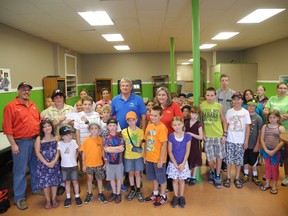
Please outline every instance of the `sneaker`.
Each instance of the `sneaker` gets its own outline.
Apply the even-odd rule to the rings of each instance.
[[[131,190],[127,197],[127,200],[130,201],[133,199],[136,194],[136,191],[135,190]]]
[[[174,208],[176,208],[177,207],[179,202],[179,198],[175,196],[174,196],[171,202],[171,206]]]
[[[220,189],[222,186],[222,177],[219,173],[219,175],[216,174],[214,180],[214,186],[218,189]]]
[[[122,200],[121,194],[117,194],[115,199],[115,203],[117,203],[117,204],[121,202]]]
[[[88,192],[84,202],[86,204],[88,204],[92,201],[93,197],[92,192],[90,195]]]
[[[262,182],[259,180],[258,176],[254,176],[253,175],[252,180],[257,186],[262,186]]]
[[[184,196],[180,196],[179,199],[179,205],[181,208],[185,208],[186,206],[186,201]]]
[[[70,206],[71,206],[71,198],[66,198],[64,202],[64,207],[66,208]]]
[[[79,207],[82,206],[82,201],[80,197],[76,197],[78,198],[75,198],[76,205]]]
[[[249,180],[249,176],[246,174],[244,174],[241,179],[241,182],[244,183],[248,181]]]
[[[111,202],[115,200],[117,195],[113,193],[112,192],[108,199],[108,202]]]
[[[164,198],[164,197],[160,195],[160,197],[159,195],[154,203],[153,202],[154,207],[160,207],[167,203],[167,197]]]
[[[288,175],[286,175],[283,180],[281,184],[281,185],[286,187],[287,185],[288,187]]]
[[[125,185],[121,184],[121,186],[120,190],[123,192],[127,192],[128,190],[128,189]]]
[[[185,180],[185,184],[188,184],[188,186],[192,178],[188,177],[190,178],[188,178]]]
[[[101,194],[98,194],[98,200],[103,204],[107,203],[107,200],[104,194],[103,193],[99,193]]]
[[[144,200],[144,198],[141,192],[136,192],[136,196],[139,202],[143,202]]]
[[[209,174],[208,181],[211,185],[212,184],[214,183],[214,178],[215,174],[213,170],[209,170]]]
[[[65,187],[63,186],[58,186],[57,191],[57,196],[61,196],[65,191]]]
[[[190,186],[192,186],[196,184],[196,179],[192,178],[190,178],[190,180],[188,184]]]
[[[152,194],[144,199],[145,203],[146,202],[156,201],[158,195],[154,195],[152,192]]]
[[[21,199],[17,201],[16,204],[18,209],[23,210],[27,209],[28,207],[28,206],[25,199]]]

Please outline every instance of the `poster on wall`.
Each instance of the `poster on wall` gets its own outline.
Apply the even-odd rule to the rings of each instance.
[[[11,78],[10,69],[0,68],[0,93],[7,92],[11,91]]]

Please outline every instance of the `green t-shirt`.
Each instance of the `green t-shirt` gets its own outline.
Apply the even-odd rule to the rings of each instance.
[[[280,98],[277,96],[272,96],[270,98],[265,106],[265,108],[269,108],[271,110],[275,109],[280,111],[280,114],[284,114],[288,113],[288,96],[284,97],[285,98]],[[288,130],[288,120],[286,120],[281,122],[284,127],[285,127],[286,131]]]
[[[209,138],[218,138],[223,136],[223,131],[221,119],[221,104],[217,102],[215,102],[212,104],[210,104],[206,101],[204,101],[201,105],[201,109],[203,121],[204,131],[205,136]]]

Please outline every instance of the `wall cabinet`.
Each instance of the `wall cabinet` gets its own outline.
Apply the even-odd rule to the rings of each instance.
[[[65,54],[65,68],[66,86],[66,94],[67,98],[70,98],[78,96],[77,85],[77,57],[69,54]]]
[[[110,99],[111,101],[112,92],[111,94],[112,90],[112,78],[96,78],[95,81],[95,96],[96,101],[98,101],[102,99],[101,94],[101,89],[105,88],[109,90],[110,92]]]
[[[45,109],[47,108],[45,104],[45,98],[50,97],[51,97],[54,90],[59,89],[63,92],[65,92],[66,88],[65,83],[65,79],[57,76],[48,76],[44,78],[43,77],[44,100],[44,105]]]

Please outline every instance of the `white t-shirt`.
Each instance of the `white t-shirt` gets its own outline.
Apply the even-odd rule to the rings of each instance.
[[[251,124],[251,121],[249,113],[246,109],[242,108],[240,109],[242,110],[237,111],[233,108],[232,108],[228,110],[226,114],[226,121],[228,125],[227,137],[227,141],[229,142],[236,143],[244,143],[245,138],[246,124]]]
[[[84,141],[86,137],[90,135],[89,126],[88,124],[85,124],[85,122],[81,120],[76,120],[74,124],[74,128],[77,130],[79,130],[80,136],[80,141],[79,145],[81,145],[83,141]],[[96,122],[100,127],[100,117],[98,112],[93,111],[89,113],[86,113],[83,111],[78,114],[81,116],[86,116],[87,120],[90,122]]]
[[[63,141],[59,141],[58,144],[57,150],[59,150],[61,155],[61,167],[73,167],[77,166],[77,152],[78,146],[75,140],[72,139],[69,143],[64,143]]]

